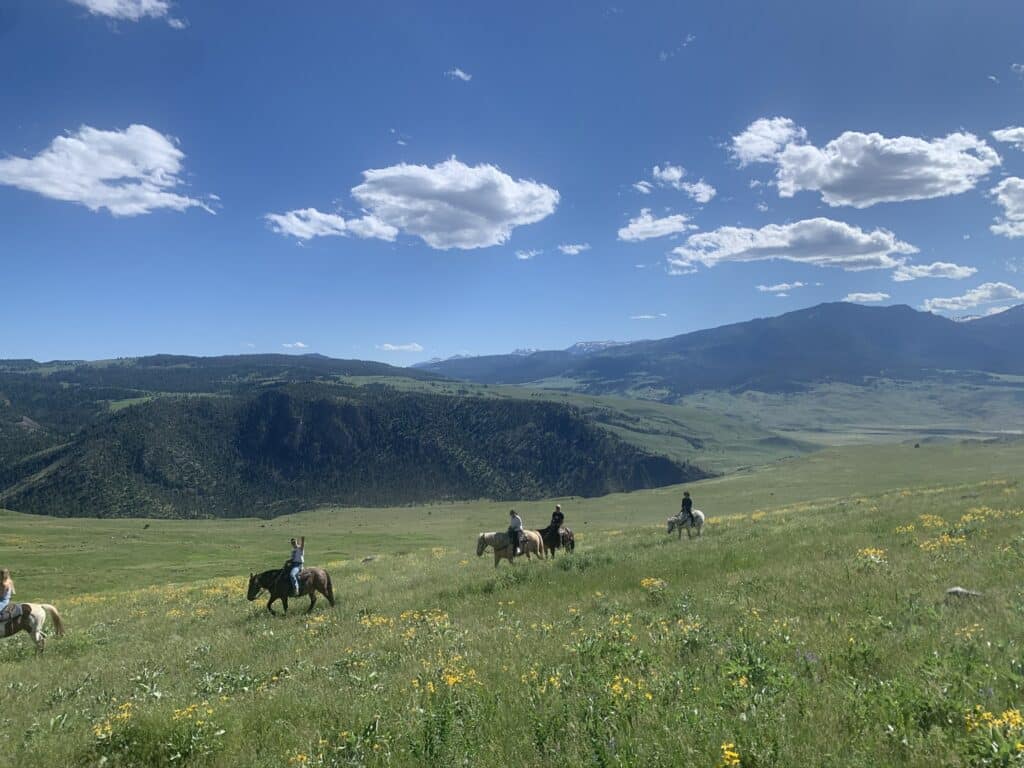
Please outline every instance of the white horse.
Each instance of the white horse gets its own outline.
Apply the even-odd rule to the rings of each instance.
[[[489,545],[493,548],[495,568],[501,559],[508,559],[511,563],[513,559],[513,552],[509,535],[505,532],[488,532],[479,534],[477,545],[477,557],[481,556]],[[529,559],[531,554],[537,555],[538,559],[543,559],[545,552],[545,546],[542,537],[538,531],[524,529],[522,543],[523,554]]]
[[[705,521],[705,517],[702,511],[694,509],[689,523],[686,522],[681,514],[667,518],[666,522],[667,526],[667,534],[671,534],[676,529],[681,539],[682,529],[687,528],[688,538],[692,538],[692,531],[696,529],[698,538],[701,536],[703,526]]]
[[[22,603],[9,606],[11,610],[0,617],[0,638],[8,637],[22,631],[29,632],[36,644],[37,652],[43,652],[45,645],[45,637],[43,630],[47,617],[51,617],[58,636],[64,635],[64,625],[61,615],[53,605],[47,604]]]

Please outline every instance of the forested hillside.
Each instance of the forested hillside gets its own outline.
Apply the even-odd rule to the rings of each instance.
[[[398,392],[385,386],[353,387],[336,383],[275,384],[245,393],[167,396],[141,401],[93,421],[72,436],[0,468],[0,506],[27,512],[62,516],[269,517],[323,504],[356,505],[398,504],[446,499],[509,499],[575,495],[590,496],[677,483],[706,476],[699,468],[641,452],[588,421],[576,408],[552,403]]]

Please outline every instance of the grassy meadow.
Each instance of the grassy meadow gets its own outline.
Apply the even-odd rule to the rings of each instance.
[[[21,600],[54,602],[69,628],[39,657],[25,634],[0,642],[0,709],[8,764],[76,766],[354,766],[365,765],[922,766],[1024,765],[1024,590],[1024,442],[838,448],[687,486],[710,520],[701,541],[665,537],[663,519],[678,509],[680,488],[561,502],[578,539],[577,553],[551,561],[492,566],[491,554],[475,558],[475,534],[503,527],[509,505],[486,502],[386,509],[321,509],[271,521],[49,520],[1,512],[0,564],[13,568]],[[308,536],[308,561],[331,571],[339,606],[304,615],[305,600],[293,601],[290,616],[274,618],[244,596],[247,573],[280,564],[291,534]],[[553,501],[516,504],[530,527],[546,523]],[[981,598],[944,599],[952,585],[980,591]]]

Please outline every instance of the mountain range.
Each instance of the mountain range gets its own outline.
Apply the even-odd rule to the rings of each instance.
[[[703,390],[757,390],[771,392],[795,391],[812,382],[830,381],[857,382],[869,377],[920,378],[948,370],[1024,374],[1024,304],[965,324],[905,306],[871,307],[848,303],[828,303],[770,318],[752,320],[662,339],[615,344],[600,343],[581,353],[579,344],[566,350],[536,352],[530,355],[494,355],[428,362],[417,369],[447,377],[489,384],[543,384],[549,379],[588,393],[641,394],[669,399]]]

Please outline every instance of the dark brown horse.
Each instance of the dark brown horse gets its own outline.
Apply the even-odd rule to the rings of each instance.
[[[270,594],[266,608],[271,614],[276,615],[272,607],[273,602],[281,600],[285,614],[288,610],[288,598],[292,596],[290,580],[287,569],[274,569],[255,574],[250,574],[247,596],[248,600],[253,601],[265,590]],[[330,575],[321,568],[305,568],[298,574],[299,596],[309,595],[310,603],[307,613],[311,612],[316,604],[318,592],[326,598],[333,608],[335,601]]]
[[[546,551],[550,552],[552,558],[555,558],[555,549],[562,548],[569,552],[574,551],[575,544],[572,530],[566,527],[559,527],[554,524],[550,524],[547,527],[538,531],[544,541]]]

